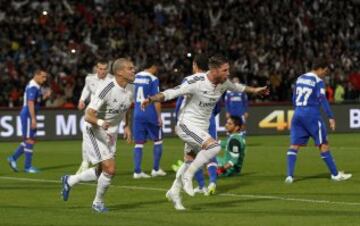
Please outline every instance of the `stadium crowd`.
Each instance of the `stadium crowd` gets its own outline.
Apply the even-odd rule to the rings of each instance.
[[[112,59],[121,56],[130,56],[140,70],[144,64],[148,54],[156,58],[162,67],[158,75],[162,90],[179,84],[183,77],[191,73],[191,61],[194,54],[201,52],[211,54],[219,52],[227,55],[233,61],[232,74],[245,83],[251,85],[269,84],[271,91],[270,101],[291,101],[291,85],[296,77],[308,69],[314,57],[319,56],[332,60],[332,70],[326,81],[329,100],[334,102],[353,101],[359,102],[360,84],[360,20],[359,16],[360,4],[358,0],[333,1],[317,0],[293,0],[267,1],[253,0],[197,1],[181,0],[173,1],[161,0],[135,1],[117,0],[85,0],[81,1],[69,0],[56,1],[38,0],[13,0],[0,5],[0,106],[21,106],[23,90],[34,69],[39,66],[47,69],[50,75],[48,87],[53,93],[51,98],[44,104],[49,107],[75,107],[78,100],[87,74],[92,72],[94,64],[99,58]]]

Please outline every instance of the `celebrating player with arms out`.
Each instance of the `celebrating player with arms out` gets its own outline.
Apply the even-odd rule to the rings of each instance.
[[[80,182],[91,181],[97,181],[96,195],[92,207],[96,212],[105,212],[107,209],[104,204],[104,195],[110,184],[112,179],[115,175],[115,170],[116,164],[115,160],[116,144],[120,121],[125,117],[124,137],[130,144],[131,140],[130,119],[131,113],[129,109],[132,103],[133,97],[133,87],[130,83],[134,81],[134,75],[135,69],[132,61],[124,58],[120,58],[115,61],[113,65],[114,79],[98,89],[95,96],[91,101],[85,113],[85,136],[83,137],[85,145],[85,149],[92,164],[97,165],[97,167],[90,168],[77,175],[66,175],[62,177],[62,194],[64,202],[68,200],[70,190],[76,184]]]
[[[239,92],[246,92],[255,94],[266,95],[269,93],[267,87],[251,87],[240,84],[233,84],[228,78],[230,71],[230,66],[228,60],[221,56],[214,56],[209,59],[209,71],[206,73],[200,73],[191,80],[189,80],[174,88],[166,90],[154,96],[149,97],[143,101],[142,106],[144,108],[148,105],[154,102],[160,102],[170,100],[183,95],[187,95],[186,101],[183,108],[180,111],[176,128],[176,133],[185,143],[184,153],[185,152],[184,162],[177,172],[175,180],[172,186],[166,195],[169,200],[173,201],[176,209],[180,210],[184,209],[180,196],[180,189],[183,188],[186,193],[193,197],[194,193],[192,182],[193,177],[196,171],[214,157],[221,149],[216,140],[211,137],[208,132],[209,126],[209,121],[212,111],[219,99],[227,89]],[[193,151],[197,152],[195,159]]]
[[[287,153],[287,158],[288,168],[285,183],[293,183],[294,179],[293,178],[297,154],[301,146],[306,145],[310,137],[314,138],[315,144],[319,147],[321,158],[323,159],[331,174],[331,179],[335,181],[341,181],[349,179],[352,175],[343,173],[338,171],[330,151],[327,139],[327,134],[325,125],[321,117],[320,106],[321,104],[329,119],[330,128],[335,131],[335,120],[325,95],[325,87],[322,79],[325,77],[328,72],[328,65],[326,60],[319,59],[314,63],[312,71],[298,77],[296,81],[293,96],[293,103],[295,107],[295,112],[291,124],[291,144]]]

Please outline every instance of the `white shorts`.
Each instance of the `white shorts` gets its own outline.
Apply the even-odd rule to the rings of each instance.
[[[184,124],[179,124],[175,127],[175,131],[178,136],[185,142],[184,153],[188,153],[192,151],[198,152],[200,151],[203,144],[205,142],[209,139],[213,137],[207,132],[198,128],[189,126]]]
[[[104,129],[100,128],[95,128],[85,124],[85,130],[83,134],[83,150],[85,150],[87,159],[93,164],[98,164],[98,163],[108,159],[115,158],[116,148],[117,133],[112,134],[108,134]]]

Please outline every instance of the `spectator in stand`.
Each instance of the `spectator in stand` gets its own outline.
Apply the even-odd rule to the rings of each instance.
[[[9,106],[9,94],[14,86],[19,86],[23,92],[26,83],[20,80],[28,80],[35,65],[45,67],[57,84],[61,84],[59,75],[62,71],[67,77],[72,77],[73,81],[84,80],[87,73],[91,72],[93,62],[100,58],[114,59],[120,54],[125,53],[135,58],[137,67],[142,68],[146,62],[146,55],[158,55],[161,67],[158,75],[162,90],[179,84],[183,79],[182,75],[190,74],[190,61],[186,56],[188,52],[198,53],[206,52],[211,55],[218,52],[225,53],[234,64],[232,74],[242,75],[240,80],[250,84],[255,80],[259,84],[269,80],[273,81],[271,101],[289,101],[291,97],[291,85],[295,80],[295,76],[309,69],[308,66],[316,54],[326,58],[334,59],[333,65],[344,77],[344,82],[348,82],[348,76],[360,72],[360,28],[357,24],[360,19],[360,5],[358,0],[338,1],[290,1],[286,0],[272,1],[247,0],[237,1],[211,1],[206,4],[200,1],[159,1],[155,0],[141,1],[133,1],[119,0],[107,5],[107,1],[89,0],[85,1],[65,0],[60,2],[47,0],[21,1],[13,0],[0,6],[0,71],[3,87],[0,92],[0,105]],[[354,95],[344,95],[345,98],[355,98],[359,96],[360,87],[355,86]],[[75,88],[72,99],[75,104],[81,95]],[[335,72],[330,77],[330,86],[336,87]],[[55,94],[63,92],[64,87],[53,85]]]

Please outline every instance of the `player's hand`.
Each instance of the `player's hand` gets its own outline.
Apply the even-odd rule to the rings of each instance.
[[[126,140],[129,145],[132,141],[132,133],[130,128],[128,127],[130,126],[126,126],[125,128],[124,126],[124,131],[123,138],[126,139]]]
[[[149,98],[144,99],[141,103],[141,107],[142,111],[145,111],[145,109],[150,103],[151,102]]]
[[[83,110],[85,108],[85,104],[84,101],[80,100],[78,104],[78,108],[79,110]]]
[[[47,99],[51,96],[52,92],[53,91],[49,88],[45,89],[45,92],[43,94],[43,99]]]
[[[37,124],[36,119],[32,119],[31,122],[31,129],[36,129],[37,128]]]
[[[329,123],[330,127],[332,130],[333,131],[335,131],[336,127],[336,124],[335,119],[329,119]]]
[[[264,87],[258,87],[254,88],[254,94],[262,96],[266,96],[270,94],[270,91],[267,86],[262,86]]]
[[[110,127],[110,123],[105,121],[101,119],[98,119],[97,121],[97,125],[104,129],[105,130],[106,130]]]

